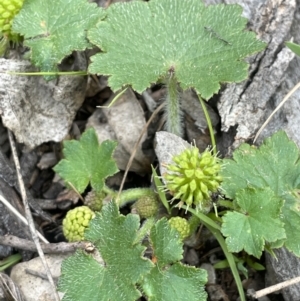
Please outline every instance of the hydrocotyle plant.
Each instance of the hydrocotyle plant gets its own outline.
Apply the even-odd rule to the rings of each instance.
[[[89,128],[82,135],[79,141],[73,140],[64,142],[64,147],[63,151],[64,157],[53,169],[64,179],[66,184],[80,194],[84,192],[89,184],[97,197],[98,196],[103,193],[113,198],[117,196],[117,192],[111,189],[105,185],[106,178],[113,175],[118,172],[117,166],[112,156],[114,150],[116,146],[116,141],[107,140],[100,144],[99,145],[97,134],[93,128]],[[122,192],[119,197],[119,205],[121,206],[133,200],[143,196],[156,196],[152,189],[148,188],[133,188]]]
[[[179,0],[152,0],[148,2],[136,1],[115,4],[110,6],[106,11],[107,16],[88,32],[88,39],[103,51],[92,58],[92,63],[89,68],[90,73],[104,74],[109,76],[109,84],[113,91],[117,91],[129,85],[136,91],[141,93],[153,83],[162,82],[167,87],[166,106],[166,126],[168,131],[178,135],[182,135],[180,104],[180,89],[194,88],[199,96],[208,99],[220,89],[220,82],[240,82],[248,77],[248,64],[242,60],[247,56],[263,49],[266,44],[256,39],[254,33],[245,31],[246,19],[241,17],[242,9],[239,5],[215,5],[207,6],[198,0],[183,1]]]
[[[207,274],[205,270],[185,265],[180,262],[183,253],[182,242],[177,231],[171,227],[164,217],[152,226],[148,237],[152,252],[151,260],[143,256],[146,249],[141,242],[148,232],[140,227],[139,216],[131,214],[124,216],[119,213],[117,205],[111,202],[104,206],[100,213],[96,213],[96,217],[91,220],[88,230],[84,233],[85,239],[93,243],[95,249],[89,252],[79,251],[74,255],[65,260],[62,265],[62,274],[59,280],[58,289],[65,293],[62,301],[83,301],[114,300],[121,301],[136,300],[143,295],[149,300],[162,300],[167,301],[180,300],[203,301],[207,300],[207,295],[204,289],[204,285],[207,280]]]
[[[93,46],[87,41],[86,34],[87,30],[95,25],[99,20],[105,16],[105,11],[97,7],[96,3],[89,3],[85,0],[71,0],[73,1],[57,0],[50,1],[44,0],[26,0],[19,14],[14,18],[12,30],[20,34],[24,37],[24,45],[30,48],[30,58],[33,64],[40,68],[41,72],[46,72],[50,71],[54,72],[58,71],[57,65],[68,55],[75,51],[82,51]],[[53,77],[47,78],[52,79]]]
[[[43,71],[57,71],[57,64],[74,50],[82,50],[96,44],[102,51],[94,56],[88,70],[90,73],[108,75],[110,88],[115,92],[129,86],[141,93],[154,83],[160,82],[167,86],[166,105],[167,130],[178,135],[182,135],[180,104],[180,91],[192,88],[197,92],[198,96],[208,100],[213,94],[218,92],[221,82],[240,82],[248,77],[248,64],[242,59],[264,49],[265,43],[256,39],[255,33],[244,30],[247,20],[241,16],[242,8],[238,5],[213,5],[207,6],[199,0],[168,0],[134,1],[113,4],[105,10],[83,0],[75,0],[66,8],[63,0],[42,1],[38,0],[27,0],[13,23],[13,30],[24,36],[24,44],[31,49],[31,61]]]
[[[279,131],[271,137],[265,140],[263,144],[258,148],[245,144],[241,145],[233,154],[233,159],[223,159],[224,167],[221,172],[223,179],[221,189],[227,198],[232,199],[234,202],[220,202],[224,206],[235,210],[233,212],[229,211],[223,217],[222,232],[226,238],[229,251],[236,252],[244,250],[249,254],[259,258],[263,251],[284,246],[300,258],[300,222],[299,199],[300,177],[300,155],[298,146],[287,137],[286,133]]]
[[[300,165],[299,161],[300,153],[294,142],[290,141],[285,133],[281,131],[266,140],[259,148],[245,144],[233,152],[233,159],[217,159],[223,168],[216,168],[222,179],[220,189],[227,199],[219,199],[217,205],[227,209],[221,211],[219,217],[211,213],[192,210],[193,207],[197,209],[197,204],[192,204],[188,209],[186,204],[181,207],[191,212],[198,223],[200,222],[213,233],[221,245],[236,280],[242,300],[245,300],[241,283],[232,253],[243,251],[257,258],[261,257],[263,251],[285,246],[296,255],[300,257],[300,252],[298,244],[300,230],[298,226],[300,218],[299,209]],[[111,141],[106,141],[99,145],[94,129],[88,129],[82,136],[80,141],[66,141],[65,158],[54,168],[69,185],[78,191],[83,192],[89,184],[99,194],[103,191],[111,194],[111,199],[116,200],[117,194],[105,186],[105,178],[117,171],[112,155],[115,143]],[[155,196],[155,212],[157,208],[155,192],[149,188],[139,188],[121,192],[119,206],[144,196]],[[191,225],[190,221],[178,220],[176,216],[173,225],[177,227],[182,239],[188,236]],[[150,215],[146,223],[135,239],[140,242],[147,233],[157,225],[158,221]],[[190,166],[184,163],[179,170],[183,172],[178,175],[178,181],[182,182],[182,176],[185,172],[184,166],[188,175],[193,174],[192,167],[197,171],[198,165]],[[165,196],[161,191],[157,191],[170,217],[172,208],[170,208]],[[107,235],[110,242],[113,236],[118,240],[119,226],[114,226]],[[163,185],[155,175],[155,182],[158,187]],[[99,232],[91,240],[96,245]],[[163,238],[164,243],[173,238],[172,236]],[[88,224],[83,224],[87,228],[94,223],[94,219]],[[155,254],[151,261],[155,264],[157,259]],[[207,162],[209,169],[213,155]],[[90,240],[89,236],[83,234],[85,239]],[[182,194],[176,196],[181,201]],[[67,280],[70,270],[66,270]],[[106,164],[100,164],[97,162],[106,162]],[[76,259],[74,260],[81,260],[81,256]],[[177,178],[175,172],[173,179]]]

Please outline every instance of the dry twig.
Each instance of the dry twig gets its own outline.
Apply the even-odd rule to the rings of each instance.
[[[165,105],[165,103],[162,103],[161,105],[157,107],[145,125],[140,135],[133,148],[133,152],[132,152],[129,160],[127,164],[126,169],[118,192],[117,199],[117,203],[119,198],[119,197],[123,189],[126,178],[130,167],[134,159],[134,157],[135,155],[142,138],[148,127],[154,118],[160,111]]]
[[[295,86],[294,86],[284,98],[281,102],[267,119],[261,127],[257,133],[253,141],[254,144],[260,134],[270,121],[275,114],[285,103],[292,95],[293,94],[298,90],[300,86],[300,82]]]
[[[8,209],[18,218],[27,226],[28,226],[28,223],[26,219],[20,214],[18,210],[17,210],[11,205],[9,201],[7,201],[0,193],[0,200],[6,207]],[[37,234],[41,240],[45,243],[49,243],[41,233],[37,231]]]
[[[60,299],[53,279],[47,263],[44,256],[38,237],[34,224],[34,223],[29,206],[27,198],[25,186],[22,178],[20,165],[15,144],[13,136],[11,131],[9,129],[8,131],[8,135],[9,139],[16,170],[19,186],[24,207],[25,211],[26,218],[28,222],[29,229],[39,255],[43,263],[49,282],[53,288],[54,296],[54,297],[56,301],[60,301]]]
[[[253,293],[251,292],[250,292],[247,294],[253,298],[257,299],[274,292],[287,287],[291,285],[296,284],[300,282],[300,276],[291,279],[272,286],[266,288]]]
[[[62,253],[75,252],[78,248],[81,249],[86,249],[88,243],[82,241],[80,242],[68,243],[64,242],[58,243],[40,243],[42,249],[44,253]],[[11,235],[6,235],[4,236],[0,236],[0,245],[4,245],[23,250],[35,252],[37,251],[36,244],[35,246],[34,242]]]

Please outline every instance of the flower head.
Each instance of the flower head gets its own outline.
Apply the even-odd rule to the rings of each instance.
[[[188,206],[195,205],[198,210],[206,212],[210,210],[211,206],[211,194],[217,190],[222,180],[222,177],[218,175],[221,169],[220,160],[208,149],[200,154],[199,149],[193,145],[190,149],[189,147],[179,154],[173,157],[173,163],[167,166],[167,173],[163,176],[166,183],[166,187],[173,196],[173,199],[179,199]]]
[[[69,211],[63,221],[63,232],[65,236],[69,242],[81,241],[84,240],[84,232],[85,230],[88,226],[91,219],[95,217],[95,214],[89,207],[85,206],[81,206],[73,209]]]
[[[0,34],[8,38],[8,40],[15,42],[18,42],[20,38],[18,34],[14,33],[11,29],[13,20],[15,16],[20,10],[23,4],[24,0],[2,0],[0,4]]]

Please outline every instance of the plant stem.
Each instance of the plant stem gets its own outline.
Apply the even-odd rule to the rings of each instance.
[[[176,135],[182,138],[183,132],[181,121],[180,98],[180,94],[178,90],[177,80],[174,74],[174,72],[170,72],[170,74],[166,81],[167,92],[166,103],[166,129],[167,131]]]
[[[133,189],[129,189],[122,191],[117,201],[118,207],[122,207],[131,202],[143,196],[157,196],[157,194],[150,188],[131,188]],[[115,191],[111,189],[106,186],[104,186],[102,190],[113,198],[116,198],[118,194],[118,191]]]
[[[212,145],[213,154],[216,155],[217,155],[216,142],[215,143],[214,129],[213,131],[211,120],[209,115],[205,104],[203,100],[199,94],[198,96],[199,100],[203,110],[205,116],[209,131]]]
[[[190,228],[190,233],[193,234],[201,223],[201,221],[197,216],[193,214],[189,219],[188,221]]]
[[[134,240],[134,245],[142,242],[145,237],[146,237],[147,233],[149,233],[151,229],[154,225],[156,221],[157,220],[153,217],[146,219],[146,220],[143,224],[141,228],[138,230],[135,241]]]
[[[234,206],[232,201],[219,200],[218,202],[218,206],[220,206],[230,209],[234,210]]]
[[[153,177],[157,192],[161,201],[165,207],[169,215],[171,214],[171,211],[169,203],[167,200],[166,196],[163,190],[162,191],[163,186],[164,186],[162,182],[159,178],[157,174],[155,169],[154,169],[152,165],[151,165],[153,176]]]
[[[182,208],[186,209],[199,218],[203,224],[214,236],[218,241],[222,249],[227,260],[231,270],[237,286],[241,301],[246,301],[246,300],[241,280],[236,264],[234,258],[233,254],[229,252],[226,244],[225,240],[220,231],[221,229],[222,228],[207,216],[200,212],[196,212],[196,211],[183,205]]]
[[[6,73],[11,75],[28,76],[36,76],[53,75],[57,75],[74,76],[84,76],[88,74],[87,71],[65,71],[43,72],[19,72],[7,71]]]

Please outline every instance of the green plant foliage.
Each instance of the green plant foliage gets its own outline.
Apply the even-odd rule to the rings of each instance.
[[[54,169],[64,180],[67,184],[76,189],[80,194],[84,191],[89,183],[95,191],[100,192],[103,187],[106,178],[115,174],[118,170],[117,166],[112,157],[112,154],[116,146],[116,142],[109,140],[104,141],[100,146],[94,129],[90,128],[83,133],[79,141],[73,140],[64,142],[64,146],[63,153],[65,158],[58,163],[54,168]]]
[[[206,300],[206,294],[203,289],[206,281],[206,271],[186,266],[178,262],[182,257],[182,245],[175,230],[171,229],[166,219],[161,220],[151,229],[150,240],[156,259],[156,264],[141,256],[146,248],[137,242],[140,224],[138,216],[130,213],[126,216],[120,215],[117,205],[112,202],[104,206],[101,213],[96,213],[96,217],[91,221],[88,229],[85,233],[85,238],[95,244],[96,250],[91,254],[79,250],[72,256],[65,260],[62,265],[62,272],[59,282],[59,290],[65,293],[63,301],[102,301],[110,300],[123,301],[136,300],[142,295],[138,288],[142,287],[144,293],[150,298],[147,300],[184,300],[183,296],[192,301]]]
[[[134,244],[138,229],[140,225],[138,216],[130,214],[125,217],[119,214],[118,207],[112,201],[109,205],[103,207],[101,213],[96,213],[96,217],[91,222],[89,228],[85,234],[85,238],[93,243],[104,261],[105,265],[100,263],[90,255],[83,252],[78,252],[63,262],[62,269],[62,276],[59,282],[59,290],[67,292],[62,300],[83,301],[90,301],[111,300],[124,301],[135,300],[141,296],[141,293],[137,290],[136,285],[137,281],[143,276],[148,273],[153,265],[149,260],[142,258],[142,253],[146,248],[139,244]]]
[[[19,42],[20,40],[20,36],[11,31],[11,26],[14,18],[16,14],[18,14],[19,11],[23,4],[24,0],[2,0],[0,4],[0,36],[4,37],[8,40],[14,42]]]
[[[12,27],[13,31],[23,35],[25,39],[24,44],[31,48],[31,60],[36,66],[40,67],[41,71],[57,71],[56,65],[61,62],[64,57],[70,54],[75,50],[81,51],[91,46],[86,37],[86,31],[98,21],[105,16],[104,10],[97,7],[96,3],[89,3],[85,0],[26,0],[20,12],[15,18]]]
[[[284,225],[279,218],[283,204],[283,200],[279,199],[270,188],[266,187],[265,189],[258,189],[248,188],[240,190],[236,193],[235,202],[237,207],[235,212],[227,212],[224,216],[221,231],[226,238],[227,247],[230,252],[239,252],[244,249],[248,254],[260,258],[261,254],[264,249],[265,241],[272,242],[286,238],[284,229]]]
[[[205,270],[197,269],[193,267],[183,265],[178,261],[182,259],[182,246],[179,240],[174,235],[176,231],[170,228],[166,219],[162,219],[151,229],[150,240],[154,253],[154,257],[156,262],[156,266],[151,271],[143,280],[142,287],[144,292],[148,297],[148,301],[168,301],[179,300],[202,301],[207,300],[207,295],[204,289],[204,286],[207,281],[207,274]]]
[[[299,150],[295,143],[291,141],[283,131],[279,131],[269,138],[258,148],[245,144],[241,145],[233,154],[233,159],[225,159],[223,162],[223,168],[221,172],[223,177],[222,190],[227,197],[236,200],[239,196],[240,190],[250,187],[265,190],[269,188],[273,191],[275,197],[273,202],[273,206],[278,206],[277,197],[285,201],[280,216],[281,221],[284,223],[284,227],[286,234],[286,240],[279,241],[275,244],[270,245],[274,247],[280,247],[283,243],[287,248],[298,256],[300,256],[300,247],[299,243],[300,237],[300,217],[299,196],[297,192],[300,185],[300,173]],[[269,208],[261,211],[262,216],[267,218],[270,215]],[[269,228],[270,236],[275,229]],[[273,227],[278,227],[278,224],[274,223]],[[240,228],[236,225],[235,231]]]
[[[296,55],[300,56],[300,45],[295,43],[289,42],[287,42],[285,43],[288,48],[293,51]]]
[[[114,4],[107,9],[107,17],[88,32],[88,36],[91,42],[100,47],[103,52],[95,55],[88,72],[109,75],[109,85],[115,91],[121,89],[123,85],[132,85],[133,89],[141,93],[152,84],[169,74],[174,73],[183,90],[192,87],[204,98],[208,99],[220,89],[220,82],[236,82],[244,80],[248,74],[248,64],[241,59],[265,48],[265,43],[256,40],[254,33],[245,31],[246,19],[241,17],[242,9],[239,5],[215,5],[207,6],[198,0],[152,0],[148,2],[136,1]]]

